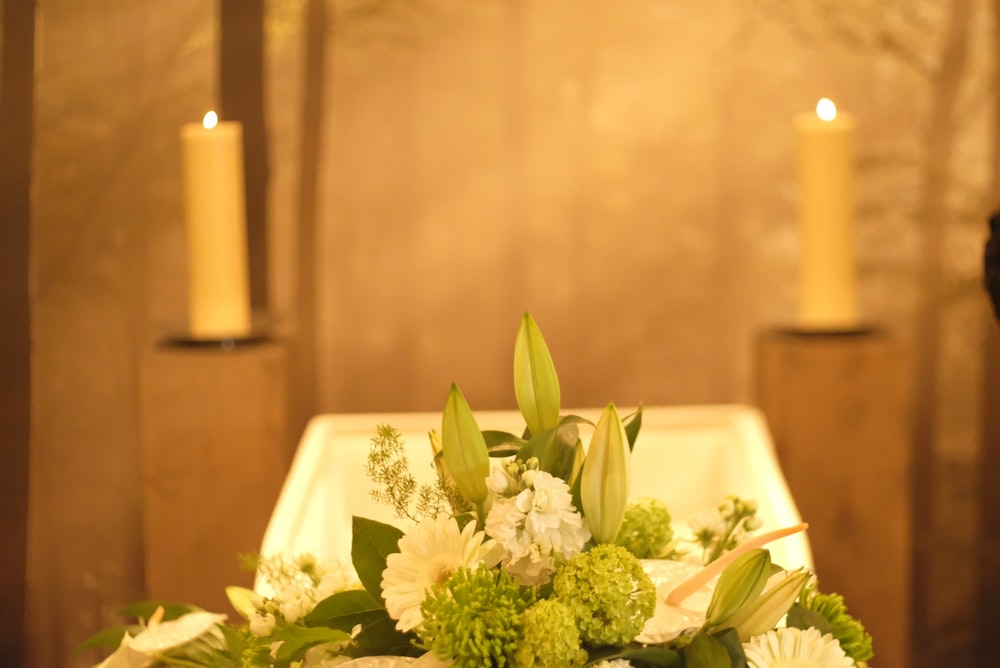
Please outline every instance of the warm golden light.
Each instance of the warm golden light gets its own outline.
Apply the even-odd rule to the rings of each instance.
[[[823,98],[817,103],[816,110],[817,116],[824,121],[831,121],[835,119],[837,114],[837,108],[833,101],[827,98]]]
[[[218,123],[218,114],[214,111],[210,111],[205,114],[203,120],[203,124],[204,128],[209,129],[216,127]]]

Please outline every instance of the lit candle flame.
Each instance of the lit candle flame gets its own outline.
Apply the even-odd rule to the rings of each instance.
[[[218,114],[214,111],[210,111],[205,114],[203,120],[203,124],[204,128],[209,129],[216,127],[218,123]]]
[[[831,121],[835,119],[837,114],[837,108],[833,101],[827,98],[823,98],[817,103],[816,110],[817,116],[824,121]]]

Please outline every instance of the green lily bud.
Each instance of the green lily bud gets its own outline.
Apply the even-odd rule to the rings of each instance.
[[[560,391],[556,371],[548,349],[540,330],[530,315],[525,313],[515,341],[514,358],[514,386],[516,401],[531,434],[537,435],[548,429],[556,427],[559,421],[560,399]]]
[[[469,405],[456,384],[453,384],[447,398],[442,420],[442,432],[441,439],[446,467],[459,491],[469,502],[480,508],[487,499],[486,479],[490,472],[489,456],[485,440]]]
[[[447,481],[451,481],[451,477],[445,462],[442,442],[440,433],[435,430],[431,430],[428,435],[432,451],[432,461],[439,477]]]
[[[733,615],[725,625],[735,628],[741,641],[745,642],[754,636],[765,632],[774,627],[783,616],[787,614],[810,576],[809,572],[800,570],[788,574],[778,583],[760,595],[757,599]]]
[[[256,607],[253,602],[261,597],[252,590],[237,586],[229,586],[224,590],[233,608],[245,619],[249,619],[250,615],[255,611]]]
[[[770,554],[766,549],[756,548],[740,556],[725,568],[720,577],[706,611],[706,626],[716,628],[731,625],[727,623],[732,616],[759,597],[772,573]]]
[[[594,540],[598,543],[614,543],[624,515],[628,497],[630,478],[630,455],[622,422],[613,403],[607,406],[598,420],[581,472],[581,502]]]

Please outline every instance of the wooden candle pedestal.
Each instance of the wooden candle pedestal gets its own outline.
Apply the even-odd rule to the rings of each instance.
[[[141,416],[144,538],[147,597],[154,599],[194,603],[210,611],[231,612],[224,590],[227,585],[252,586],[253,573],[240,569],[239,554],[258,553],[266,526],[289,467],[293,449],[288,428],[288,351],[284,344],[264,341],[224,345],[165,345],[151,350],[143,359],[141,383]]]
[[[786,479],[804,520],[810,524],[809,534],[821,591],[842,593],[850,612],[863,621],[875,640],[875,666],[912,666],[911,647],[913,560],[912,474],[913,458],[909,434],[910,372],[904,349],[887,334],[871,330],[819,333],[775,330],[764,332],[756,341],[756,400],[767,418]]]

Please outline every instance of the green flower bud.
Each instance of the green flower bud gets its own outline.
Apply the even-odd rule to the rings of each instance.
[[[741,641],[746,642],[750,638],[772,629],[789,610],[810,577],[810,572],[800,570],[788,574],[777,584],[764,592],[754,601],[736,613],[728,620],[727,625],[736,629]]]
[[[597,423],[581,472],[581,502],[594,540],[598,543],[614,543],[624,516],[628,498],[630,478],[630,454],[623,426],[615,406],[612,402],[604,410]]]
[[[559,421],[560,399],[560,391],[556,371],[548,349],[540,331],[530,314],[525,313],[515,341],[514,358],[514,386],[516,401],[531,434],[537,435],[548,429],[556,427]]]
[[[448,396],[442,418],[442,431],[441,440],[446,467],[459,491],[468,501],[477,506],[481,506],[487,497],[486,479],[490,472],[489,457],[485,440],[469,405],[456,384],[453,384]]]
[[[725,568],[714,591],[706,612],[706,626],[713,627],[731,626],[728,622],[732,616],[759,597],[771,574],[771,561],[769,551],[757,547],[740,556]]]

